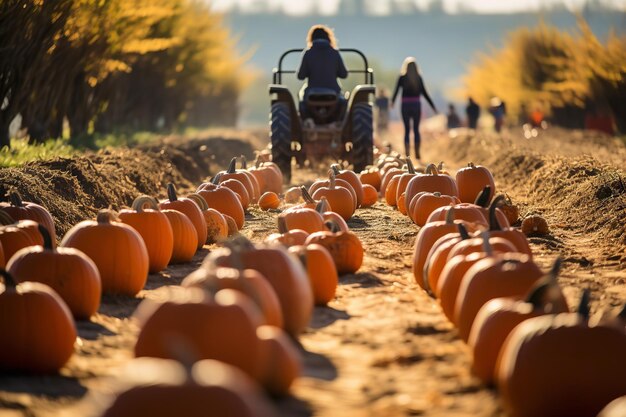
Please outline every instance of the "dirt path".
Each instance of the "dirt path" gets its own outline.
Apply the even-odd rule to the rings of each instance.
[[[310,327],[300,339],[305,371],[293,388],[293,396],[276,401],[283,416],[502,416],[497,395],[471,375],[468,349],[443,315],[438,304],[411,282],[412,247],[418,228],[398,212],[380,202],[370,209],[360,209],[348,223],[363,241],[366,257],[359,273],[342,277],[336,298],[326,307],[317,307]],[[531,245],[540,265],[545,268],[558,253],[566,255],[565,269],[560,279],[569,300],[573,301],[584,286],[594,289],[593,311],[619,305],[626,300],[625,286],[626,242],[620,242],[620,230],[614,231],[616,242],[612,255],[598,241],[611,231],[598,227],[593,234],[559,214],[560,204],[546,204],[532,178],[551,166],[545,164],[536,170],[510,169],[494,162],[494,158],[514,157],[521,151],[530,161],[532,153],[508,142],[498,145],[492,137],[478,138],[484,145],[425,134],[423,151],[425,160],[437,162],[444,159],[454,171],[468,159],[494,167],[497,185],[522,206],[522,213],[541,212],[550,222],[552,233],[546,239],[532,238]],[[137,330],[131,316],[141,299],[159,297],[159,287],[177,284],[198,265],[212,247],[206,246],[189,265],[170,267],[160,274],[150,275],[148,284],[137,298],[105,297],[100,311],[91,321],[79,324],[80,341],[76,353],[59,376],[29,377],[18,375],[0,375],[0,416],[84,416],[88,408],[81,400],[106,385],[106,376],[115,374],[115,367],[130,359]],[[243,233],[257,242],[275,229],[275,214],[252,210],[248,215]],[[575,161],[579,156],[573,151],[580,143],[554,137],[567,146],[552,146],[553,151],[564,150],[560,155]],[[624,212],[616,211],[625,194],[618,194],[614,199],[602,201],[624,225]],[[312,181],[316,173],[301,170],[294,178],[296,182]],[[606,155],[618,155],[622,148],[616,145],[615,150],[603,150]],[[399,136],[396,132],[392,139],[396,146]],[[545,158],[558,158],[556,151]]]

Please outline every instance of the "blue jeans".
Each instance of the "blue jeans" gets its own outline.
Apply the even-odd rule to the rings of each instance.
[[[421,103],[418,101],[414,102],[403,102],[401,106],[401,112],[404,125],[404,137],[405,151],[407,156],[409,155],[410,147],[410,139],[411,121],[413,122],[412,127],[413,128],[414,140],[415,158],[420,159],[420,139],[419,127],[421,116]]]

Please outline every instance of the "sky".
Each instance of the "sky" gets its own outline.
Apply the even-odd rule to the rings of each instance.
[[[342,0],[208,0],[214,10],[218,11],[227,12],[236,8],[244,12],[252,13],[262,11],[281,12],[292,15],[306,15],[312,13],[316,13],[324,15],[335,15],[339,9]],[[478,13],[513,13],[523,11],[535,11],[543,8],[561,4],[572,10],[580,9],[588,0],[440,0],[445,11],[449,13],[456,13],[460,11],[469,10]],[[381,15],[388,14],[393,4],[396,9],[403,9],[426,8],[434,0],[359,0],[364,2],[368,14]],[[626,0],[590,0],[621,10],[626,11]]]

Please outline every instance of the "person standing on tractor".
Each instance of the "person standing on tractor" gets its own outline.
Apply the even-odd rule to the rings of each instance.
[[[311,26],[308,32],[307,37],[307,49],[304,53],[297,74],[298,79],[303,80],[307,80],[300,92],[300,100],[303,101],[310,89],[317,88],[324,88],[333,90],[339,95],[342,90],[336,78],[347,79],[348,73],[337,47],[336,41],[333,30],[324,25],[318,25]]]
[[[402,90],[401,112],[404,125],[404,135],[405,153],[407,157],[410,155],[410,139],[411,121],[413,122],[414,144],[415,156],[418,161],[421,159],[420,152],[420,138],[419,127],[421,116],[421,103],[420,96],[424,96],[435,113],[439,113],[438,112],[427,91],[414,57],[408,57],[404,60],[391,102],[393,106],[400,89]]]

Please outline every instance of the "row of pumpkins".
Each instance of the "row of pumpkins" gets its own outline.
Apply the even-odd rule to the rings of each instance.
[[[176,402],[176,411],[188,415],[203,415],[209,405],[216,415],[275,415],[262,390],[273,395],[286,395],[302,367],[294,341],[310,322],[314,304],[325,304],[334,298],[339,274],[356,272],[362,264],[363,248],[356,234],[349,231],[345,220],[353,214],[357,202],[348,193],[350,213],[331,211],[330,200],[338,206],[345,189],[336,186],[346,174],[359,181],[354,172],[334,170],[327,184],[316,184],[317,190],[295,189],[285,196],[292,201],[278,216],[278,230],[259,245],[239,235],[226,240],[244,225],[244,211],[254,202],[266,211],[284,202],[278,197],[282,189],[282,174],[272,162],[259,163],[253,168],[235,169],[235,157],[229,167],[186,197],[178,196],[172,183],[167,188],[168,199],[160,202],[149,196],[139,196],[128,210],[99,212],[95,220],[82,221],[68,231],[57,248],[54,222],[48,211],[37,203],[23,202],[16,192],[10,194],[10,203],[0,203],[0,267],[4,285],[0,289],[0,370],[34,373],[57,372],[71,358],[77,333],[74,320],[87,320],[98,310],[102,293],[136,296],[144,287],[148,274],[158,272],[173,263],[188,262],[205,243],[222,242],[180,286],[167,288],[158,301],[142,301],[135,314],[141,328],[134,348],[136,359],[128,369],[140,368],[159,377],[150,383],[161,382],[180,394],[183,385],[193,385],[195,392],[188,402]],[[162,415],[172,415],[164,395],[150,392],[134,370],[129,370],[124,384],[132,386],[111,400],[109,409],[97,415],[137,415],[137,403],[129,403],[129,398],[146,399]]]
[[[518,220],[518,211],[503,195],[497,196],[493,176],[487,168],[470,163],[453,177],[432,163],[421,173],[414,169],[409,158],[403,160],[393,155],[381,155],[377,167],[363,173],[360,177],[377,188],[387,204],[395,207],[420,227],[415,244],[413,262],[413,276],[418,285],[438,300],[445,315],[457,327],[459,336],[469,345],[473,356],[472,372],[488,385],[496,384],[508,413],[515,417],[594,416],[611,401],[626,394],[624,353],[626,349],[626,307],[620,312],[589,323],[589,292],[584,291],[576,312],[571,312],[557,283],[561,262],[558,258],[549,272],[545,275],[534,261],[526,235],[547,233],[547,223],[540,216],[529,216],[522,222],[521,230],[510,226]]]

